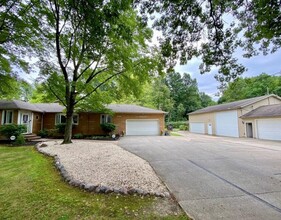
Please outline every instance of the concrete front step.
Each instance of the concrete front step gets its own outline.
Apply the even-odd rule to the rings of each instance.
[[[37,134],[25,134],[24,136],[27,141],[34,141],[40,139],[41,139],[41,137],[36,135]]]

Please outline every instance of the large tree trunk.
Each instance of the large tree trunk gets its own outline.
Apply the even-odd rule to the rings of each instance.
[[[64,138],[64,142],[63,140],[62,144],[69,144],[73,142],[71,140],[72,136],[72,127],[73,117],[74,109],[75,97],[74,92],[71,91],[69,97],[67,99],[67,105],[66,120],[65,131]],[[69,90],[69,88],[67,88],[66,97]],[[75,91],[75,86],[74,89],[73,91]]]
[[[62,144],[68,144],[73,142],[71,140],[72,136],[72,125],[73,111],[71,112],[72,111],[67,111],[66,118],[65,132],[64,136],[64,140]]]

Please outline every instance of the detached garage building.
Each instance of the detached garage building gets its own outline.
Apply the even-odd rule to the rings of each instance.
[[[272,105],[262,106],[240,117],[246,122],[246,134],[249,129],[252,129],[248,127],[250,124],[254,125],[256,125],[252,127],[253,131],[253,135],[255,138],[271,140],[281,140],[281,104],[275,104],[277,105]]]
[[[198,110],[189,114],[189,122],[190,132],[195,133],[233,137],[244,137],[265,139],[272,140],[281,140],[281,97],[274,95],[267,95],[265,96],[257,97],[224,104],[212,106]]]

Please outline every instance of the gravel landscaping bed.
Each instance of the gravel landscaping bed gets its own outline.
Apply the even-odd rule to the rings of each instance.
[[[64,178],[72,185],[80,187],[90,191],[105,193],[113,192],[125,194],[134,194],[134,193],[146,195],[148,194],[165,197],[169,197],[169,193],[164,185],[147,162],[139,157],[125,150],[111,142],[85,141],[78,140],[66,145],[60,145],[61,141],[56,141],[44,142],[37,145],[37,149],[44,154],[55,157],[56,162],[56,166],[60,171]]]

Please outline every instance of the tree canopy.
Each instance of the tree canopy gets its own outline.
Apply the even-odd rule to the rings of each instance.
[[[218,101],[218,103],[230,102],[249,98],[261,96],[268,94],[275,94],[279,96],[281,96],[281,78],[278,76],[271,76],[267,74],[264,73],[260,75],[255,77],[243,78],[238,78],[232,82],[229,83],[223,93],[221,97]]]
[[[26,60],[37,52],[40,52],[42,48],[39,30],[39,20],[37,11],[40,6],[39,1],[33,0],[28,0],[24,1],[18,0],[1,0],[0,3],[0,76],[2,85],[0,89],[0,95],[3,96],[6,94],[11,93],[11,89],[16,91],[15,81],[18,77],[18,72],[23,71],[29,74],[30,66]]]
[[[220,67],[216,77],[220,82],[228,81],[240,75],[245,71],[245,67],[239,63],[235,53],[239,47],[244,51],[244,57],[249,58],[258,54],[261,52],[265,55],[270,52],[274,52],[280,48],[281,44],[281,19],[280,0],[274,0],[268,1],[260,0],[250,1],[240,0],[236,1],[228,0],[192,0],[156,0],[152,1],[148,0],[137,1],[145,20],[150,13],[150,18],[154,20],[154,27],[162,31],[163,35],[161,43],[162,52],[171,66],[174,66],[178,58],[181,64],[185,64],[194,57],[198,57],[202,58],[202,62],[200,66],[201,73],[210,72],[212,67],[216,66]]]
[[[149,83],[144,84],[140,93],[136,94],[137,96],[132,95],[130,96],[123,95],[123,96],[116,97],[116,103],[126,103],[137,104],[152,108],[158,109],[168,112],[166,119],[168,121],[181,121],[187,119],[187,114],[200,108],[209,106],[215,104],[211,97],[204,93],[199,91],[196,79],[192,79],[190,75],[186,73],[182,75],[176,72],[172,72],[162,77],[155,78]]]
[[[45,34],[44,39],[44,45],[51,56],[45,56],[40,58],[41,78],[42,85],[50,91],[66,108],[66,126],[64,138],[64,143],[71,143],[71,126],[74,109],[75,110],[92,108],[100,103],[106,102],[106,96],[112,88],[118,87],[122,87],[124,91],[134,90],[150,76],[158,74],[158,70],[159,62],[153,58],[151,48],[147,47],[147,41],[152,35],[152,31],[146,27],[132,7],[132,0],[119,1],[57,0],[46,0],[42,2],[42,30]]]

